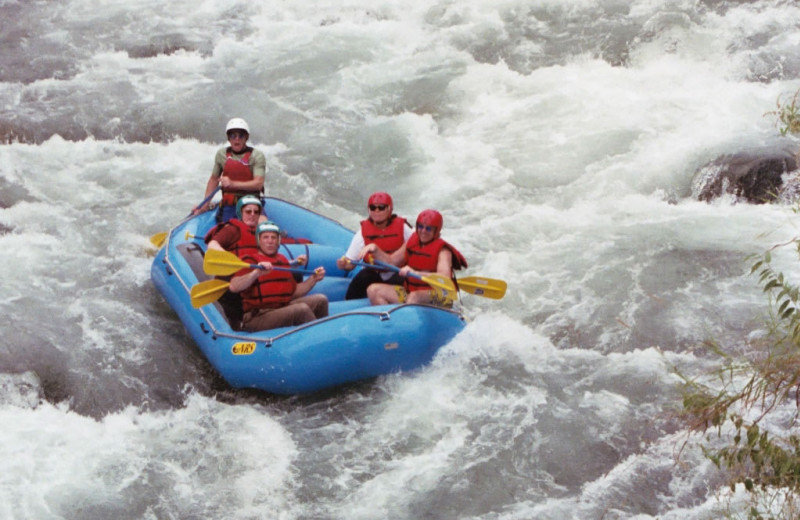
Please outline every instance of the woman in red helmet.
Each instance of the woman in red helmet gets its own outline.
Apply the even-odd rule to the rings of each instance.
[[[355,233],[344,256],[337,261],[337,267],[343,270],[350,271],[356,266],[350,262],[357,260],[363,248],[369,244],[374,244],[383,251],[391,253],[401,248],[413,233],[410,224],[403,218],[393,213],[393,201],[390,195],[384,192],[375,192],[368,198],[368,219],[361,221],[360,229]],[[402,286],[403,280],[397,273],[367,269],[363,269],[350,282],[345,298],[350,299],[367,298],[367,286],[376,283],[383,283]]]
[[[380,283],[370,285],[367,289],[367,295],[373,305],[400,303],[419,303],[445,304],[446,302],[437,301],[431,287],[418,278],[407,276],[412,273],[421,276],[437,274],[454,279],[453,271],[467,267],[467,261],[459,251],[440,237],[443,224],[443,217],[437,210],[427,209],[419,214],[416,221],[416,231],[400,249],[389,255],[373,244],[368,245],[362,250],[361,259],[370,254],[380,261],[397,265],[403,265],[399,273],[404,279],[403,286],[396,286]]]

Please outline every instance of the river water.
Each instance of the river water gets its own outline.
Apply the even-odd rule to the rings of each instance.
[[[796,235],[796,217],[788,206],[743,204],[728,196],[705,204],[691,196],[694,171],[721,155],[777,142],[779,134],[768,111],[800,85],[800,7],[791,1],[587,0],[475,0],[252,2],[241,0],[0,0],[0,287],[0,519],[511,519],[715,518],[725,510],[724,481],[674,414],[681,403],[676,370],[699,375],[717,363],[698,346],[711,337],[737,352],[760,327],[766,301],[745,257]],[[508,295],[499,301],[464,296],[470,324],[425,368],[307,396],[281,397],[231,389],[211,369],[149,280],[148,236],[168,229],[200,201],[227,119],[236,116],[248,119],[252,142],[268,156],[267,193],[325,213],[353,229],[365,213],[365,198],[375,190],[391,191],[398,213],[413,218],[422,208],[437,207],[445,216],[444,236],[468,256],[471,274],[508,280]],[[794,259],[777,255],[777,266],[796,271]]]

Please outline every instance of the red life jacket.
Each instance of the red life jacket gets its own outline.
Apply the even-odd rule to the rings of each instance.
[[[226,249],[241,258],[246,255],[254,255],[259,253],[258,245],[255,235],[255,229],[252,229],[239,219],[234,218],[226,222],[215,226],[207,233],[204,239],[206,244],[213,240],[215,235],[226,226],[233,226],[237,228],[239,232],[239,238],[232,248]]]
[[[415,232],[409,239],[406,245],[406,263],[413,269],[417,271],[436,272],[438,265],[438,256],[443,247],[451,251],[452,257],[452,264],[453,270],[457,270],[467,267],[467,262],[464,256],[460,252],[447,242],[440,238],[435,239],[425,245],[421,244],[417,233]],[[430,289],[430,286],[418,278],[410,277],[406,277],[404,284],[408,291],[425,290]],[[450,276],[455,281],[452,270]]]
[[[379,228],[369,219],[361,221],[361,231],[365,244],[375,243],[382,250],[388,253],[395,251],[401,247],[405,241],[404,238],[404,228],[406,221],[404,218],[392,215],[386,228]]]
[[[230,146],[226,151],[226,161],[223,167],[222,175],[227,177],[234,181],[249,181],[254,179],[253,173],[249,163],[249,161],[253,148],[249,147],[245,148],[244,153],[241,159],[232,158],[233,152]],[[221,205],[235,205],[239,198],[244,195],[249,194],[259,195],[261,191],[252,192],[236,190],[223,190]]]
[[[290,302],[295,291],[297,284],[291,272],[273,270],[268,273],[263,274],[249,287],[241,292],[243,311],[247,312],[254,309],[275,309],[285,306]],[[278,252],[273,256],[269,256],[259,253],[251,256],[247,256],[242,260],[252,264],[256,264],[263,261],[271,262],[274,266],[289,267],[289,261]]]

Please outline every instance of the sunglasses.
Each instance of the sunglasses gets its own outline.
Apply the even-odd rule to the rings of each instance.
[[[416,226],[417,230],[422,231],[428,232],[432,232],[436,230],[436,227],[427,225],[419,224],[419,222]]]
[[[369,205],[369,210],[374,211],[381,211],[385,210],[388,206],[389,205],[384,205],[380,204],[378,205]]]
[[[260,210],[258,209],[246,209],[242,210],[243,215],[244,214],[256,214],[260,213]]]
[[[241,132],[233,131],[228,133],[227,134],[228,138],[231,139],[236,139],[234,138],[242,139],[246,139],[249,135],[245,132]]]

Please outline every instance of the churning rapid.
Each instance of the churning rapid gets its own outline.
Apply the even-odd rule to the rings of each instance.
[[[781,139],[771,116],[778,97],[800,87],[800,8],[793,1],[649,0],[461,0],[298,2],[226,0],[0,1],[0,135],[0,257],[2,284],[0,337],[0,519],[354,519],[711,518],[725,508],[723,480],[673,413],[681,404],[675,367],[689,375],[701,374],[716,363],[697,346],[710,337],[736,352],[760,326],[766,302],[745,258],[796,235],[796,217],[788,206],[743,204],[727,196],[707,204],[692,197],[692,175],[715,157]],[[149,280],[148,236],[169,229],[200,201],[229,117],[247,118],[252,143],[268,155],[267,192],[356,227],[372,191],[391,191],[397,212],[410,218],[429,206],[444,213],[444,237],[468,256],[471,273],[509,281],[508,295],[499,301],[463,296],[471,323],[425,368],[311,395],[286,398],[230,389],[212,370]],[[777,258],[780,268],[797,271],[793,258]]]

